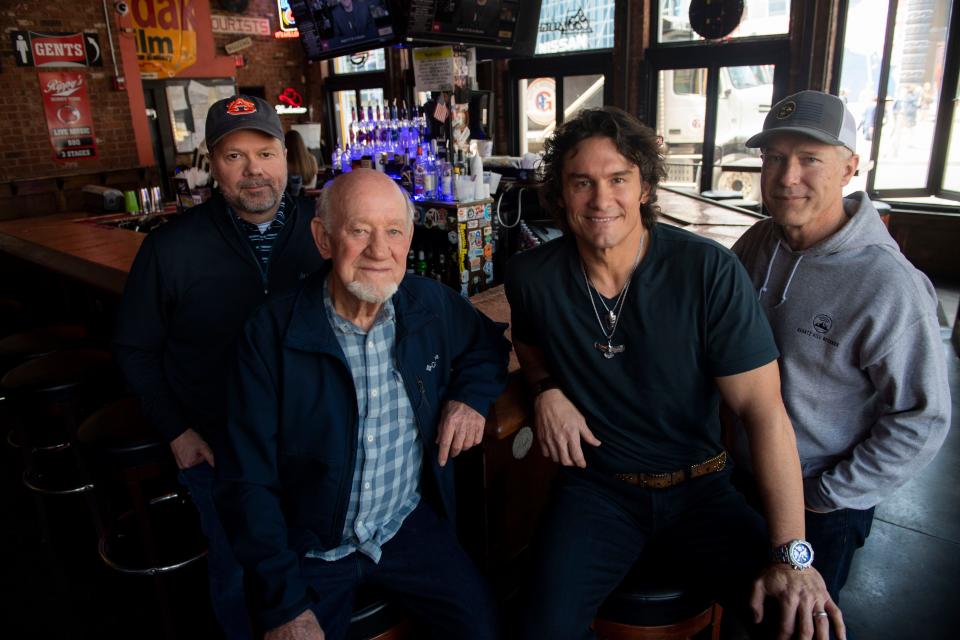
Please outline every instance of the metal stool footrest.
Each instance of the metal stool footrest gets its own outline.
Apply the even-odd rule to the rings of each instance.
[[[206,556],[207,544],[200,527],[199,516],[189,499],[174,492],[148,501],[147,514],[140,514],[132,510],[121,515],[99,540],[99,553],[102,560],[111,568],[122,573],[134,575],[153,576],[178,570]]]
[[[22,473],[22,482],[25,487],[33,492],[44,495],[70,495],[86,493],[94,489],[94,485],[83,476],[68,444],[64,446],[40,451],[35,450],[31,466]]]

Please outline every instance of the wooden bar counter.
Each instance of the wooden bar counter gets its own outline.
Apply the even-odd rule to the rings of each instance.
[[[132,262],[144,238],[143,234],[109,224],[131,218],[126,214],[92,216],[82,213],[65,213],[17,219],[0,222],[0,251],[43,268],[117,295],[121,294]]]

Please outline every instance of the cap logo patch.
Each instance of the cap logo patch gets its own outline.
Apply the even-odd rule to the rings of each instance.
[[[251,101],[242,98],[238,98],[226,104],[226,112],[230,115],[248,115],[257,112],[256,104]]]
[[[793,114],[796,109],[796,105],[794,101],[790,101],[785,103],[781,106],[777,112],[776,117],[779,119],[784,119],[789,117]]]

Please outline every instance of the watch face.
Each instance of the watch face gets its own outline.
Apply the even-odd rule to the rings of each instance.
[[[803,566],[808,566],[812,561],[813,553],[810,545],[802,541],[796,541],[790,545],[788,551],[792,564]]]

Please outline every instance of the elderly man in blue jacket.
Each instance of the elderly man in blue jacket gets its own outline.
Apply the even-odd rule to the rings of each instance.
[[[347,631],[354,591],[365,582],[387,590],[440,638],[493,638],[496,634],[494,608],[481,578],[455,539],[452,456],[480,442],[487,411],[504,387],[509,344],[502,335],[504,326],[492,322],[451,289],[429,279],[404,273],[413,232],[413,204],[391,180],[376,171],[358,170],[337,179],[321,196],[311,232],[328,265],[293,291],[263,306],[247,325],[239,346],[238,365],[231,391],[227,445],[218,454],[217,503],[236,554],[250,576],[254,612],[269,638],[343,638]]]

